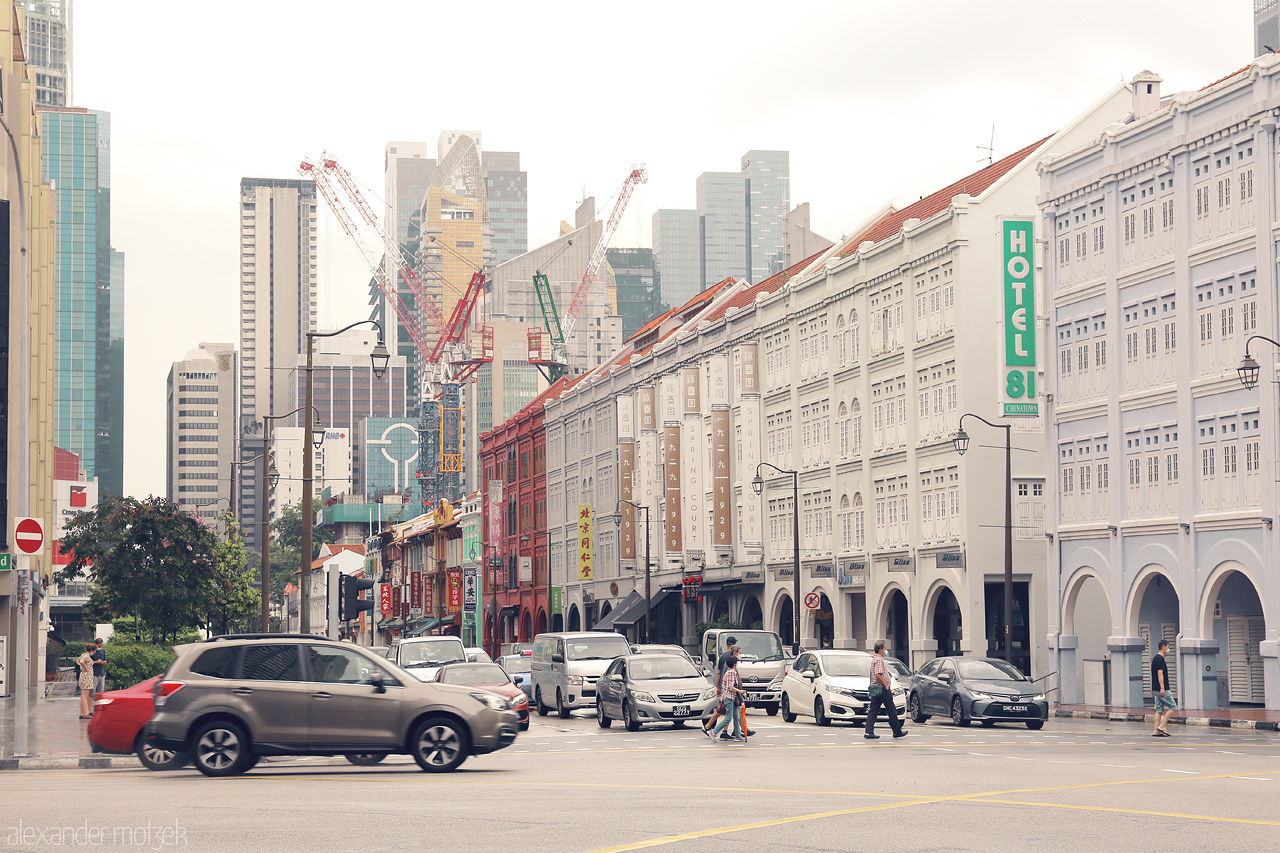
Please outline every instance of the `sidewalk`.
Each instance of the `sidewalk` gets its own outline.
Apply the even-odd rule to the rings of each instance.
[[[103,768],[123,767],[140,768],[141,764],[135,756],[94,754],[87,737],[88,721],[78,720],[79,696],[53,696],[47,699],[38,691],[29,702],[30,713],[27,737],[27,757],[19,759],[13,756],[14,747],[16,698],[12,696],[0,698],[0,770]]]
[[[1267,710],[1259,708],[1228,708],[1211,710],[1176,710],[1168,722],[1182,725],[1248,729],[1273,732],[1280,731],[1280,711]],[[1127,708],[1107,706],[1061,705],[1051,708],[1050,714],[1055,717],[1135,722],[1154,724],[1154,711],[1150,708]]]

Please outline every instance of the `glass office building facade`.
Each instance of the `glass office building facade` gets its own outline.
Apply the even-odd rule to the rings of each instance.
[[[518,152],[501,152],[481,151],[481,159],[486,186],[486,198],[492,235],[493,264],[496,265],[524,254],[528,251],[528,204],[527,173],[520,170],[520,156]]]
[[[79,456],[88,478],[98,478],[101,495],[121,495],[123,460],[123,255],[111,249],[110,212],[110,113],[76,108],[41,110],[44,141],[43,178],[56,186],[58,243],[58,312],[55,390],[55,444]]]
[[[416,421],[404,418],[371,417],[359,420],[353,472],[357,489],[366,500],[373,501],[392,493],[411,494],[414,486],[419,447]]]
[[[665,310],[656,276],[653,250],[641,248],[617,248],[607,250],[606,259],[613,272],[618,312],[622,319],[624,339],[628,338],[648,322],[661,314]]]
[[[742,173],[704,172],[696,181],[697,210],[700,221],[702,249],[701,290],[728,277],[742,278],[747,276],[747,235],[746,179]]]
[[[746,245],[746,265],[749,280],[756,284],[769,277],[780,263],[785,249],[786,218],[789,210],[789,151],[751,150],[742,156],[742,174],[745,181],[748,233]]]
[[[702,290],[701,231],[698,210],[659,209],[652,217],[653,262],[658,286],[665,302],[671,305],[682,305]]]

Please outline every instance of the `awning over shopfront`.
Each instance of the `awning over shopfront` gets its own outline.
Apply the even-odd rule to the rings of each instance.
[[[438,626],[441,620],[433,617],[426,620],[426,621],[407,632],[406,636],[410,637],[417,636]]]
[[[633,590],[614,608],[605,616],[590,628],[594,631],[613,631],[616,625],[633,625],[644,615],[645,599],[639,592]]]

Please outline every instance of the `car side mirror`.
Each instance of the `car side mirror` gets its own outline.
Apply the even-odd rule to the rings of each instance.
[[[552,662],[562,664],[565,662],[564,656],[559,654],[553,654],[551,657]]]
[[[947,674],[942,674],[937,678],[942,682],[950,684],[953,680],[951,675]]]
[[[369,679],[369,683],[373,686],[375,694],[382,694],[386,692],[386,685],[381,673],[373,673]]]
[[[802,676],[812,681],[816,678],[816,672],[812,670],[807,670],[802,673]]]

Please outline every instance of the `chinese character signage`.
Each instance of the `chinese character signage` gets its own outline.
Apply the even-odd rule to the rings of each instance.
[[[641,431],[653,431],[657,429],[657,418],[655,394],[655,388],[651,386],[643,386],[638,391],[640,423]]]
[[[617,434],[619,439],[634,438],[634,415],[633,398],[629,395],[621,395],[616,398],[617,412]]]
[[[740,352],[742,373],[741,374],[741,386],[740,390],[742,394],[760,394],[760,388],[758,374],[758,344],[750,343],[741,345]]]
[[[498,546],[503,540],[503,481],[499,479],[491,479],[489,483],[488,499],[489,521],[489,534],[488,541],[491,546]]]
[[[562,613],[562,606],[563,588],[558,586],[551,587],[551,612],[553,615]]]
[[[686,367],[681,370],[681,391],[683,402],[683,414],[695,414],[701,411],[700,385],[700,370],[696,367]]]
[[[1033,224],[1030,219],[1006,219],[1002,221],[1002,253],[1003,299],[1004,367],[1001,377],[1001,396],[1004,417],[1036,417],[1039,413],[1036,386],[1036,305],[1034,279],[1034,245]]]
[[[479,575],[477,567],[473,566],[468,566],[463,568],[463,607],[470,609],[476,607],[479,603]]]
[[[668,553],[677,553],[683,551],[683,544],[680,465],[681,459],[681,430],[679,426],[666,426],[664,430],[664,489],[666,500],[666,513],[664,547]]]
[[[619,532],[620,536],[620,558],[625,561],[634,560],[636,556],[635,527],[635,508],[629,503],[620,503],[619,507],[621,515]],[[634,501],[633,492],[633,482],[635,446],[631,441],[624,441],[619,446],[620,498],[625,501]]]
[[[713,544],[717,547],[729,547],[733,544],[731,518],[731,494],[729,436],[729,411],[725,409],[713,409],[711,416],[712,443],[713,503]]]
[[[463,585],[462,572],[460,568],[450,568],[446,570],[447,580],[448,610],[451,614],[460,612],[463,604]]]
[[[409,604],[410,614],[415,616],[422,615],[423,611],[422,590],[422,572],[418,571],[414,571],[410,573],[410,602]]]
[[[712,408],[721,407],[728,407],[729,403],[728,384],[728,357],[723,355],[716,355],[709,358],[709,386],[707,390],[708,401]]]
[[[593,558],[592,554],[593,540],[592,506],[588,504],[578,504],[578,530],[579,580],[592,580],[594,576],[593,569]]]
[[[392,585],[387,583],[383,583],[378,585],[379,599],[379,612],[385,616],[390,616],[392,609]]]

